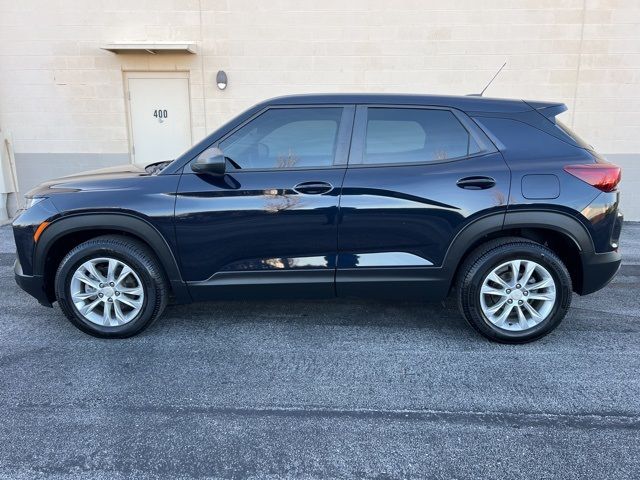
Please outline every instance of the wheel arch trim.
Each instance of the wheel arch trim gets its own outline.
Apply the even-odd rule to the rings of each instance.
[[[581,253],[592,254],[595,250],[591,235],[584,224],[578,219],[570,214],[558,211],[530,210],[524,210],[520,209],[516,211],[509,211],[505,216],[504,229],[511,228],[536,228],[552,230],[565,235],[567,238],[571,239]]]
[[[469,246],[478,238],[490,234],[501,231],[504,223],[505,211],[489,214],[476,219],[464,226],[455,236],[451,242],[445,254],[442,264],[443,270],[448,273],[447,278],[451,279],[461,261],[469,250]]]
[[[52,246],[61,238],[71,233],[100,228],[111,230],[118,230],[132,235],[147,243],[157,256],[169,280],[173,284],[177,282],[183,282],[177,260],[171,248],[162,234],[149,222],[139,217],[124,213],[84,213],[62,217],[54,221],[45,229],[35,247],[34,258],[34,274],[43,276],[47,256]]]
[[[548,211],[537,209],[529,209],[490,214],[477,219],[468,224],[456,235],[448,249],[443,262],[443,266],[449,277],[449,281],[453,281],[453,276],[474,242],[479,237],[514,228],[535,228],[551,230],[563,234],[575,244],[581,254],[593,254],[595,251],[592,239],[586,227],[576,218],[567,213],[556,211]]]

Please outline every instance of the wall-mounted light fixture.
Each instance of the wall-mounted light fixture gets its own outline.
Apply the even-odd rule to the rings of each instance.
[[[217,72],[216,79],[217,86],[220,90],[224,90],[227,86],[228,81],[226,73],[221,70]]]

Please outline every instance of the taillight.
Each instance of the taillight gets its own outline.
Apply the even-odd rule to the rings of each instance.
[[[594,163],[596,164],[572,165],[565,166],[564,170],[568,173],[593,186],[604,192],[609,192],[613,191],[621,180],[621,168],[613,164],[603,163]]]

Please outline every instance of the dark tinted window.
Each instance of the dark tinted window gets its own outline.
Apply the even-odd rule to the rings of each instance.
[[[579,146],[588,149],[593,150],[593,147],[584,140],[576,133],[569,127],[562,122],[556,119],[555,124],[559,128],[575,142]]]
[[[399,108],[368,108],[363,162],[367,164],[422,162],[442,160],[466,156],[477,152],[481,149],[453,113],[447,110]]]
[[[284,108],[270,109],[237,131],[219,144],[225,155],[243,168],[270,168],[322,167],[332,165],[335,154],[342,108]]]

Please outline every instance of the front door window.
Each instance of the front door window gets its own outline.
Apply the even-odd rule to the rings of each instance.
[[[226,156],[242,169],[280,169],[330,167],[333,163],[336,152],[340,122],[343,108],[334,107],[320,108],[276,108],[268,110],[230,135],[220,143],[220,147]]]

